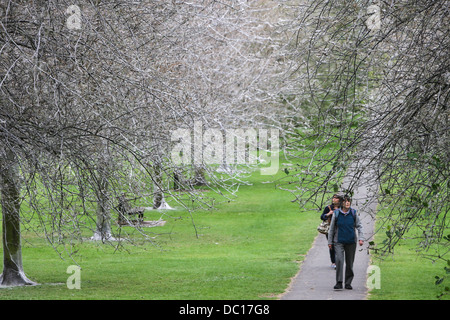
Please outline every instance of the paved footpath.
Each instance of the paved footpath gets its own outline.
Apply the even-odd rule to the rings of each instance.
[[[366,285],[367,277],[367,269],[370,264],[370,256],[368,250],[368,242],[372,239],[374,227],[374,220],[376,205],[376,201],[373,196],[376,192],[375,182],[368,178],[369,174],[367,172],[364,177],[354,189],[352,207],[356,209],[361,219],[366,240],[363,246],[358,245],[354,265],[354,278],[352,284],[353,290],[334,290],[333,287],[336,282],[336,276],[335,269],[331,268],[331,264],[326,236],[322,234],[318,234],[312,246],[301,265],[299,272],[292,281],[290,286],[285,293],[281,296],[280,300],[363,300],[367,298],[368,289]],[[344,185],[349,184],[351,181],[344,181]]]

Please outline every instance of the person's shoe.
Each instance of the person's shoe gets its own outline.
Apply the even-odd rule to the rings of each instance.
[[[335,290],[338,290],[344,288],[342,286],[342,282],[337,282],[335,286],[334,287]]]
[[[350,284],[346,284],[345,287],[345,289],[352,290],[352,286]]]

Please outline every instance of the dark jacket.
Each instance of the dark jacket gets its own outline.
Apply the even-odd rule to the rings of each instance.
[[[333,204],[326,206],[322,214],[321,215],[321,220],[326,221],[327,219],[331,219],[331,216],[327,216],[329,217],[325,216],[331,211],[334,206]]]

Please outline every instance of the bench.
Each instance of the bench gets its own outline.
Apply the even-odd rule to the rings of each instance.
[[[141,222],[143,221],[145,208],[143,207],[131,207],[128,200],[126,199],[124,194],[119,197],[118,198],[119,203],[117,207],[117,209],[119,213],[118,220],[118,224],[121,225],[129,225],[131,221],[131,223]],[[131,216],[137,216],[137,220],[131,220],[127,218]]]

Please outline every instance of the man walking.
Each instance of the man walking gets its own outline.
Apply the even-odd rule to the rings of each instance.
[[[351,207],[351,198],[347,196],[344,196],[342,208],[335,210],[332,216],[328,237],[328,244],[330,249],[334,247],[336,259],[336,284],[333,289],[342,289],[343,280],[345,280],[345,288],[348,289],[352,289],[351,283],[354,275],[353,270],[353,266],[356,250],[356,245],[359,238],[359,245],[363,246],[363,233],[361,221],[356,214],[356,210]],[[345,272],[345,279],[343,277],[344,260],[346,265]],[[358,231],[358,235],[356,234],[356,230]]]

